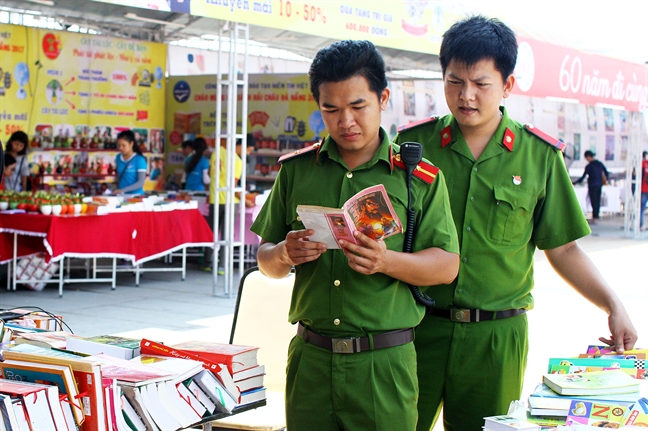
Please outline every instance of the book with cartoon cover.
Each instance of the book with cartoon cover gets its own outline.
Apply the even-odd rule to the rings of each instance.
[[[586,425],[599,428],[620,428],[623,422],[629,407],[612,403],[593,402],[578,400],[573,400],[570,406],[566,422],[566,426],[571,426]]]
[[[344,240],[357,244],[361,244],[354,236],[354,231],[359,231],[373,239],[380,240],[402,232],[403,228],[386,192],[384,185],[380,184],[363,189],[345,202],[342,208],[334,208],[306,205],[298,205],[297,212],[305,228],[315,230],[314,234],[309,237],[309,241],[324,242],[328,249],[339,249],[339,240]]]
[[[570,374],[547,374],[543,376],[543,382],[553,390],[562,395],[587,395],[604,394],[625,393],[638,391],[641,383],[621,370],[617,369],[615,370],[589,372]]]

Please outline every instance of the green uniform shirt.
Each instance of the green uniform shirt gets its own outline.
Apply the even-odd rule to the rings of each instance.
[[[454,221],[457,228],[461,251],[461,261],[459,275],[451,285],[435,286],[428,291],[439,307],[456,306],[494,311],[515,308],[532,308],[533,262],[535,248],[552,249],[587,235],[590,231],[576,197],[560,151],[526,130],[523,125],[510,118],[502,106],[502,122],[477,161],[473,157],[454,117],[450,115],[402,131],[396,138],[396,142],[414,141],[423,144],[423,155],[445,173]]]
[[[383,274],[363,275],[350,268],[342,250],[328,250],[315,261],[298,265],[288,320],[292,323],[300,321],[322,335],[331,336],[355,336],[417,326],[426,311],[413,298],[407,284]],[[335,142],[329,137],[325,139],[318,153],[311,151],[284,161],[267,201],[250,229],[267,241],[277,243],[284,240],[288,231],[305,229],[297,216],[296,208],[298,204],[323,206],[341,208],[345,201],[364,188],[383,183],[398,215],[406,230],[407,188],[405,171],[397,167],[392,168],[390,145],[387,133],[381,129],[382,143],[372,160],[350,171],[339,156]],[[413,251],[436,247],[458,254],[458,244],[443,175],[439,173],[431,185],[416,178],[412,178],[412,197],[416,215],[416,227]],[[402,251],[404,235],[400,234],[384,239],[388,249]]]

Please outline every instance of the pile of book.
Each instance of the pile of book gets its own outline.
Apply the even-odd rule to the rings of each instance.
[[[648,349],[627,350],[621,356],[603,346],[589,346],[587,352],[576,357],[550,358],[548,366],[548,371],[528,399],[528,415],[526,420],[540,426],[553,427],[563,426],[563,429],[593,429],[602,427],[632,429],[648,429],[648,385],[645,361]]]
[[[263,386],[264,366],[257,364],[257,348],[253,347],[194,341],[171,346],[164,345],[147,339],[138,340],[112,336],[79,337],[63,331],[50,332],[24,332],[2,346],[0,368],[0,430],[19,431],[47,430],[58,431],[141,431],[174,430],[192,426],[220,414],[231,414],[250,407],[265,399],[265,390]]]

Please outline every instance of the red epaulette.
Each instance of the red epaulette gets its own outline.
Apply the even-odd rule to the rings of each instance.
[[[436,178],[439,171],[439,169],[431,164],[425,161],[421,161],[414,170],[413,175],[421,180],[427,184],[432,184]],[[392,164],[404,170],[407,168],[404,163],[401,159],[400,154],[394,154],[392,157]]]
[[[554,138],[542,131],[536,128],[531,124],[526,124],[525,129],[532,134],[536,136],[545,142],[561,151],[563,151],[566,145],[562,140]]]
[[[399,126],[398,131],[399,133],[424,124],[431,123],[438,121],[439,117],[437,116],[432,116],[432,117],[412,122],[405,125]]]
[[[287,160],[292,158],[298,156],[310,153],[314,151],[319,151],[320,147],[321,147],[321,143],[315,143],[315,144],[283,155],[278,159],[278,163],[280,164]]]

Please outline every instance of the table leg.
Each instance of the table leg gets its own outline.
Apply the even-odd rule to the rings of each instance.
[[[182,250],[182,281],[184,281],[186,277],[186,263],[187,251],[186,253],[187,248],[185,245]]]
[[[111,289],[114,290],[116,289],[116,258],[113,258],[112,265],[112,284]]]
[[[12,290],[16,291],[16,287],[17,261],[17,233],[14,233],[13,250],[12,271]]]
[[[63,274],[64,270],[65,258],[63,257],[60,263],[59,270],[59,297],[63,297]]]
[[[92,279],[97,278],[97,261],[96,257],[94,257],[92,258],[93,264],[92,262],[93,268],[93,274]],[[113,263],[115,260],[115,258],[113,258]]]
[[[11,270],[12,264],[11,262],[7,262],[7,290],[9,291],[11,288],[11,275],[12,271]]]
[[[203,424],[203,431],[212,431],[212,423],[210,422],[206,422],[208,423]]]
[[[136,286],[139,286],[140,277],[140,273],[139,268],[140,270],[140,264],[137,264],[135,268],[136,282]]]

